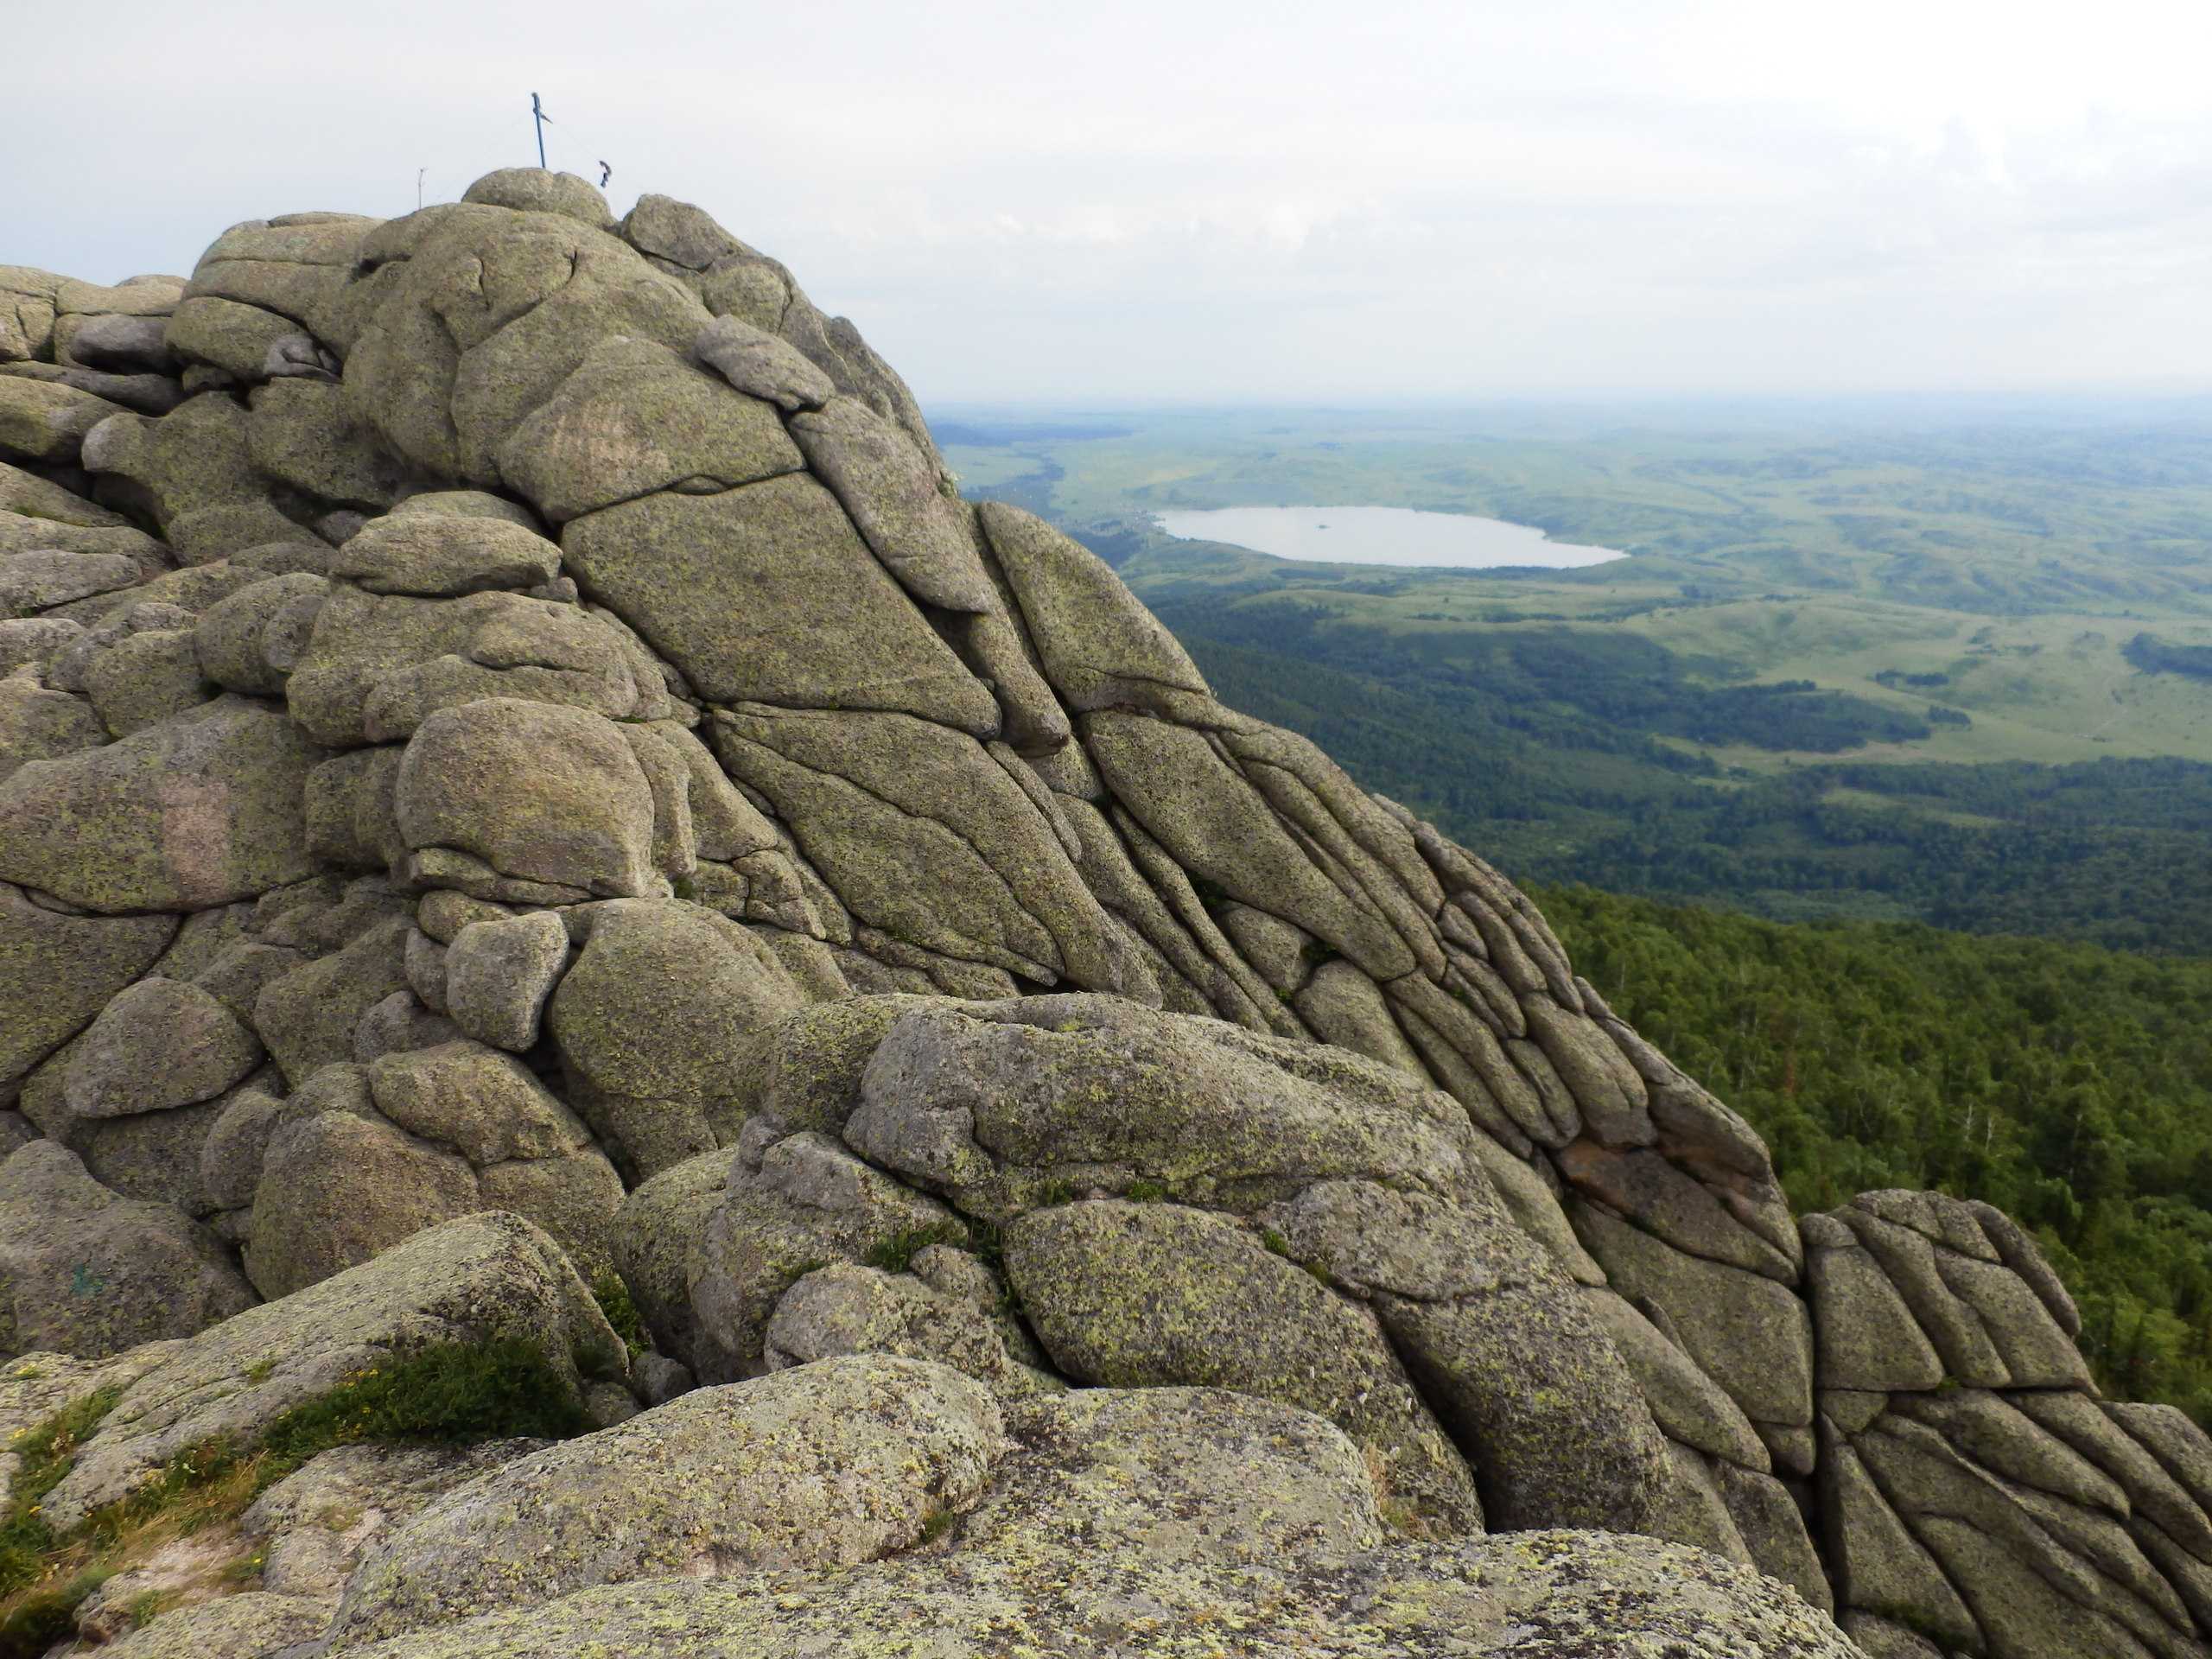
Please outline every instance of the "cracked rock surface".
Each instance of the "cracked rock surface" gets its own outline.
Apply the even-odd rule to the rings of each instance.
[[[117,1653],[805,1656],[830,1651],[1848,1656],[2212,1656],[2212,1443],[2177,1413],[2101,1400],[2075,1345],[2079,1317],[2031,1237],[1987,1206],[1896,1192],[1794,1218],[1758,1136],[1604,1005],[1528,899],[1477,855],[1354,782],[1311,743],[1230,709],[1107,564],[1029,513],[962,499],[908,389],[853,327],[696,207],[649,195],[620,218],[585,181],[516,168],[399,220],[302,213],[232,226],[185,277],[100,286],[0,265],[0,1416],[25,1427],[105,1387],[121,1392],[46,1507],[66,1527],[213,1434],[240,1441],[382,1357],[515,1336],[539,1344],[602,1431],[570,1443],[309,1465],[256,1511],[271,1551],[260,1589],[155,1618]],[[649,1345],[626,1355],[585,1287],[620,1279]]]

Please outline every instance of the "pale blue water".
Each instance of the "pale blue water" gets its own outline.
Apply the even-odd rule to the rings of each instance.
[[[1295,561],[1423,567],[1478,568],[1510,566],[1580,567],[1626,556],[1617,550],[1551,542],[1540,529],[1461,514],[1380,506],[1294,506],[1166,512],[1156,515],[1166,534],[1178,538],[1220,542]]]

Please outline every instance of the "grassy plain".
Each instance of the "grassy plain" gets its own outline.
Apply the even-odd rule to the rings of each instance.
[[[1631,420],[1541,408],[1406,414],[1097,411],[1080,418],[1107,436],[1025,441],[1016,418],[963,418],[955,434],[1011,441],[947,447],[969,492],[1020,500],[1118,552],[1124,576],[1147,598],[1206,584],[1242,607],[1295,602],[1356,623],[1414,634],[1568,623],[1648,639],[1697,664],[1715,681],[1809,681],[1909,713],[1941,702],[1974,721],[1860,758],[2058,762],[2113,755],[2179,755],[2212,762],[2212,681],[2139,672],[2120,653],[2139,632],[2183,645],[2212,645],[2212,420],[2198,410],[2104,408],[2069,417],[2029,404],[1967,408],[1846,405],[1640,410]],[[1427,572],[1305,564],[1157,535],[1148,516],[1164,509],[1302,504],[1396,505],[1472,513],[1536,525],[1558,540],[1618,547],[1633,558],[1579,571]],[[1806,754],[1748,746],[1703,746],[1724,764],[1768,772]],[[1882,683],[1884,676],[1948,676],[1936,689]]]
[[[1921,917],[1956,925],[2074,931],[2113,944],[2212,950],[2212,675],[2144,670],[2126,649],[2148,633],[2171,663],[2212,645],[2212,406],[1995,403],[1489,408],[1465,411],[937,411],[938,431],[968,492],[1028,505],[1093,545],[1179,632],[1230,701],[1317,737],[1370,785],[1399,794],[1529,876],[1732,903],[1779,916]],[[1167,509],[1308,505],[1407,506],[1500,518],[1630,556],[1577,570],[1446,570],[1296,563],[1160,533],[1153,515]],[[2138,896],[2128,916],[2093,896],[2114,881]]]

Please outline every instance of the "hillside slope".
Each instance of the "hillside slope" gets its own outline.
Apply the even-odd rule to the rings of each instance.
[[[0,1535],[0,1639],[39,1652],[70,1629],[150,1649],[390,1659],[934,1653],[1743,1654],[1755,1659],[2212,1654],[2212,1440],[2176,1409],[2104,1400],[2079,1349],[2080,1309],[2029,1230],[1989,1204],[1885,1188],[1799,1217],[1757,1131],[1612,1009],[1525,893],[1299,736],[1230,707],[1106,563],[1019,508],[961,502],[906,386],[853,328],[696,207],[648,195],[620,220],[582,180],[518,169],[389,223],[314,212],[232,226],[184,279],[97,285],[0,268],[0,1128],[16,1146],[0,1169],[0,1424],[21,1430]]]

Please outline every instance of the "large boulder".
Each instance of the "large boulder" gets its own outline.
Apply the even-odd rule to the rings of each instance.
[[[226,695],[99,748],[25,765],[0,785],[0,879],[46,891],[89,910],[106,913],[205,909],[262,893],[310,875],[303,805],[306,776],[321,755],[282,711],[250,699]]]
[[[639,1176],[652,1174],[735,1137],[758,1033],[807,1000],[780,961],[747,931],[702,907],[677,901],[635,900],[591,906],[584,948],[552,994],[544,1020],[567,1067],[571,1098],[621,1166]]]
[[[283,1300],[248,1310],[170,1349],[127,1389],[80,1449],[70,1472],[44,1503],[48,1523],[66,1532],[98,1508],[128,1497],[157,1478],[172,1456],[225,1436],[245,1450],[282,1414],[366,1370],[435,1347],[510,1339],[533,1346],[555,1378],[581,1397],[583,1382],[578,1366],[619,1375],[626,1364],[623,1348],[566,1256],[543,1233],[515,1216],[489,1212],[461,1218],[410,1238],[372,1261]]]
[[[1440,1530],[1480,1530],[1483,1515],[1468,1469],[1414,1389],[1372,1315],[1337,1296],[1294,1263],[1269,1252],[1258,1236],[1225,1218],[1173,1205],[1091,1202],[1039,1210],[1023,1217],[1007,1234],[1007,1274],[1026,1314],[1057,1367],[1079,1382],[1114,1388],[1174,1385],[1230,1388],[1302,1408],[1332,1420],[1358,1445],[1400,1512]]]
[[[983,735],[996,734],[997,704],[873,555],[833,495],[809,476],[791,474],[702,497],[664,491],[592,514],[566,527],[562,542],[565,561],[588,594],[621,613],[708,698],[717,702],[758,702],[789,708],[880,709],[909,713]]]
[[[6,1093],[33,1066],[78,1033],[121,990],[147,970],[168,947],[178,926],[175,917],[156,914],[107,918],[70,914],[35,904],[18,888],[0,882],[0,1093]]]
[[[707,1582],[679,1578],[589,1591],[539,1608],[496,1615],[348,1651],[348,1659],[563,1659],[581,1653],[687,1653],[708,1659],[800,1659],[828,1653],[896,1651],[925,1630],[937,1659],[992,1659],[1012,1649],[1091,1659],[1187,1648],[1275,1659],[1316,1651],[1358,1659],[1446,1653],[1465,1659],[1584,1659],[1589,1656],[1723,1653],[1733,1659],[1864,1659],[1859,1648],[1783,1586],[1706,1554],[1639,1536],[1548,1531],[1441,1544],[1387,1546],[1348,1562],[1289,1562],[1279,1572],[1217,1564],[1147,1566],[1141,1548],[1096,1554],[1086,1548],[918,1556],[813,1580],[781,1576]]]
[[[353,1577],[334,1629],[341,1644],[452,1623],[503,1607],[534,1605],[594,1585],[676,1577],[708,1578],[766,1569],[844,1567],[909,1548],[975,1502],[1007,1446],[999,1410],[988,1392],[958,1373],[912,1361],[873,1357],[830,1360],[740,1386],[697,1390],[620,1426],[518,1460],[457,1491],[389,1535]]]
[[[16,1151],[0,1166],[0,1351],[48,1350],[98,1358],[167,1338],[188,1337],[252,1306],[257,1298],[213,1234],[171,1205],[123,1198],[95,1181],[75,1155],[53,1141],[35,1141]]]
[[[614,724],[588,711],[496,696],[438,711],[425,720],[410,741],[397,775],[394,804],[399,832],[423,884],[479,887],[482,897],[545,895],[637,896],[666,890],[653,865],[653,795],[631,747]]]
[[[554,395],[514,429],[499,452],[502,473],[551,523],[558,524],[604,507],[674,487],[692,494],[709,493],[802,470],[804,463],[771,404],[742,395],[664,346],[615,336],[599,344]]]
[[[70,1062],[67,1096],[71,1110],[84,1118],[111,1118],[135,1113],[164,1110],[213,1099],[247,1077],[263,1062],[263,1046],[250,1027],[213,995],[195,985],[157,976],[139,981],[111,1000],[75,1047]]]

